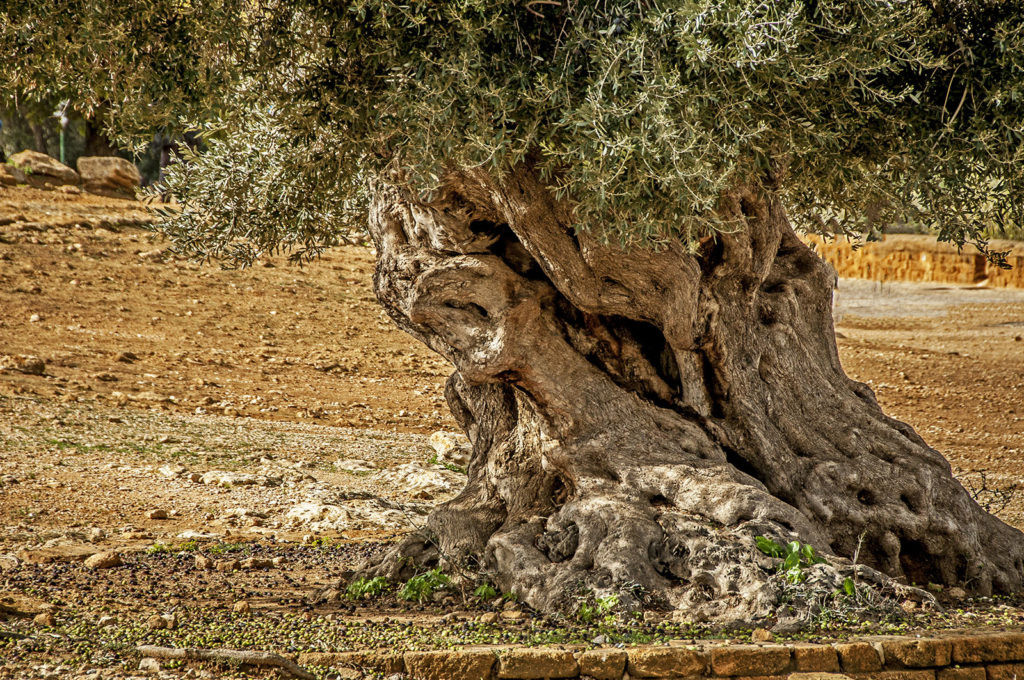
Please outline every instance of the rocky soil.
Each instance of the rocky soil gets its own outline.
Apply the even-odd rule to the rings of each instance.
[[[993,290],[971,286],[899,283],[884,284],[845,279],[840,282],[837,298],[838,344],[842,363],[848,374],[871,385],[886,413],[912,425],[928,443],[946,456],[961,481],[983,505],[1014,526],[1024,529],[1024,289]]]
[[[510,601],[443,588],[421,603],[349,601],[331,589],[347,571],[422,520],[431,506],[459,490],[463,445],[442,399],[447,364],[396,329],[375,304],[370,285],[373,257],[369,248],[341,247],[302,269],[276,257],[239,272],[179,260],[158,236],[141,228],[153,218],[138,202],[17,187],[0,189],[0,677],[123,677],[141,673],[132,650],[139,643],[266,649],[288,652],[492,642],[591,642],[597,636],[629,642],[696,635],[686,622],[651,618],[602,629],[596,622],[539,621]],[[948,457],[961,480],[1007,522],[1024,525],[1024,409],[1024,291],[841,282],[838,344],[846,371],[871,385],[887,412],[909,423]],[[975,620],[1017,625],[1019,609],[959,602],[945,614],[906,611],[911,620],[886,625],[973,625]],[[164,661],[163,675],[221,677],[222,667]]]

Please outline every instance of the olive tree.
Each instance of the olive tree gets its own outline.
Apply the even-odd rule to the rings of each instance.
[[[113,7],[83,1],[59,17],[33,4],[0,15],[4,37],[32,55],[2,77],[18,88],[47,74],[85,92],[95,86],[114,112],[113,133],[156,123],[202,128],[208,148],[168,174],[182,208],[163,227],[185,253],[241,264],[282,249],[301,259],[368,231],[376,248],[375,293],[396,324],[454,364],[445,397],[474,447],[466,487],[368,573],[398,577],[430,561],[473,559],[500,586],[540,609],[557,610],[580,587],[637,606],[671,607],[718,619],[777,612],[782,588],[756,538],[812,544],[839,568],[854,557],[882,582],[958,584],[981,594],[1020,591],[1024,577],[1024,535],[982,510],[952,475],[949,463],[911,428],[883,414],[870,387],[846,377],[838,357],[830,311],[835,273],[798,239],[795,228],[842,235],[893,222],[917,223],[960,245],[972,243],[999,262],[982,237],[988,228],[1021,223],[1024,193],[1024,6],[1017,0],[616,0],[250,1],[198,3],[157,1]],[[151,22],[149,34],[130,31],[134,8]],[[140,55],[161,54],[148,73],[132,67]],[[51,63],[63,40],[70,41],[75,59]]]

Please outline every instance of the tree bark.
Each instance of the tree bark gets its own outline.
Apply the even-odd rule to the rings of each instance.
[[[30,128],[33,135],[34,143],[34,150],[49,155],[49,153],[46,142],[46,136],[42,124],[38,123],[30,123]]]
[[[104,157],[117,155],[117,149],[106,134],[102,124],[102,113],[98,111],[93,114],[93,117],[84,119],[84,147],[82,155],[87,157],[100,156]]]
[[[784,587],[773,562],[755,547],[755,536],[810,544],[848,572],[851,558],[901,583],[960,585],[980,594],[1021,589],[1024,535],[983,511],[953,477],[948,462],[907,425],[884,415],[868,387],[845,376],[838,357],[831,313],[834,272],[796,237],[779,202],[770,192],[744,188],[722,198],[721,214],[744,224],[743,230],[706,239],[696,254],[673,242],[660,249],[623,249],[574,230],[570,205],[557,201],[527,167],[499,181],[477,170],[451,175],[435,201],[422,203],[393,187],[378,187],[369,226],[378,251],[375,284],[378,298],[398,325],[455,364],[445,392],[452,412],[474,445],[467,486],[458,497],[438,507],[428,520],[429,537],[412,536],[369,573],[405,579],[428,561],[475,559],[496,584],[540,610],[564,610],[575,597],[615,593],[626,606],[686,609],[699,619],[726,620],[776,614]]]

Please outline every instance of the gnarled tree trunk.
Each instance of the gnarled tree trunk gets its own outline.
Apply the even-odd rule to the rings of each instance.
[[[475,170],[451,176],[438,199],[425,205],[388,186],[378,190],[369,225],[379,253],[375,281],[379,299],[399,325],[455,364],[446,392],[451,409],[473,444],[468,484],[460,496],[438,507],[428,520],[432,544],[412,536],[370,573],[408,576],[412,559],[475,557],[499,586],[541,610],[557,610],[582,589],[597,594],[618,593],[627,604],[688,609],[694,616],[718,620],[769,615],[779,602],[771,561],[756,549],[754,536],[803,541],[828,554],[858,561],[904,582],[958,584],[980,594],[1021,589],[1024,535],[983,511],[953,477],[948,463],[907,425],[883,415],[869,387],[846,377],[838,359],[830,310],[834,272],[796,238],[778,201],[768,193],[741,189],[722,200],[721,212],[746,228],[710,239],[696,255],[675,244],[657,251],[619,249],[574,231],[570,212],[525,168],[500,182]]]

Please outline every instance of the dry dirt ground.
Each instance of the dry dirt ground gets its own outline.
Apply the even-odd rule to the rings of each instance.
[[[248,270],[230,271],[177,259],[159,237],[138,227],[151,218],[140,203],[20,188],[0,190],[0,630],[31,637],[0,639],[0,677],[105,677],[132,669],[131,645],[140,641],[301,651],[482,642],[589,641],[593,631],[558,628],[500,600],[443,591],[423,605],[365,607],[321,593],[384,543],[421,522],[430,506],[459,489],[458,457],[435,459],[451,446],[431,433],[456,430],[441,396],[449,366],[396,328],[375,304],[371,288],[373,255],[369,248],[341,247],[302,269],[275,258]],[[949,459],[961,480],[1006,521],[1024,528],[1024,427],[1024,292],[842,281],[839,292],[838,348],[848,374],[871,385],[887,413],[909,423]],[[91,571],[81,560],[100,551],[121,551],[124,565]],[[196,556],[219,560],[256,558],[256,565],[223,572],[196,565]],[[686,632],[654,619],[637,624],[640,638]],[[174,616],[175,630],[151,629],[153,615]],[[497,624],[479,623],[480,615],[509,608]],[[971,625],[969,613],[942,620],[943,625]],[[1019,623],[1015,608],[996,623]]]

